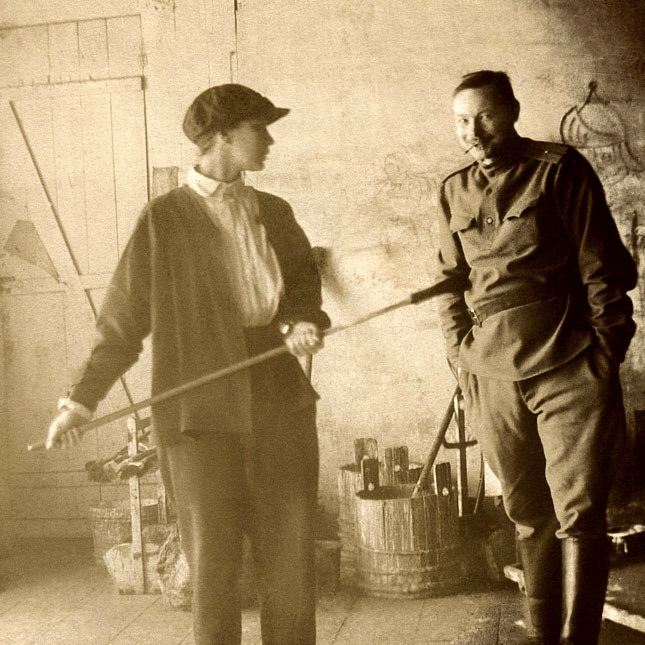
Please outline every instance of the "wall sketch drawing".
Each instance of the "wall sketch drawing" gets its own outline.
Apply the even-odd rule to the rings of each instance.
[[[408,290],[422,287],[431,278],[434,266],[433,243],[434,212],[436,208],[436,180],[427,169],[427,160],[416,158],[413,152],[403,151],[387,152],[381,160],[372,195],[359,206],[360,217],[343,229],[343,241],[337,239],[339,250],[360,274],[353,277],[358,283],[367,280],[372,283]],[[352,240],[362,238],[363,244],[358,248]]]
[[[562,118],[560,132],[563,142],[576,148],[590,161],[602,181],[608,201],[623,240],[637,262],[641,275],[645,264],[645,164],[631,151],[625,122],[618,109],[598,94],[596,81],[589,82],[589,92],[584,102],[569,109]],[[642,312],[645,308],[645,287],[641,278],[639,290],[639,303],[634,298],[636,307]]]
[[[560,132],[563,142],[575,147],[587,157],[599,174],[605,185],[619,181],[629,174],[643,172],[645,167],[630,150],[626,125],[617,110],[613,108],[610,102],[600,97],[597,91],[597,83],[593,81],[589,83],[589,91],[584,103],[573,107],[565,113],[560,125]]]
[[[378,196],[384,200],[397,200],[402,199],[407,201],[420,203],[431,197],[433,189],[433,184],[427,174],[414,170],[411,159],[407,154],[400,152],[387,153],[382,164],[386,178],[379,184]]]

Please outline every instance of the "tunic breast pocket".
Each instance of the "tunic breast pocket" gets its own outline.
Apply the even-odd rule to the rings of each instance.
[[[450,224],[450,228],[453,234],[457,234],[461,243],[463,251],[467,261],[472,265],[476,263],[485,249],[490,245],[486,243],[486,235],[483,234],[477,215],[467,211],[463,211],[451,217]]]
[[[553,228],[547,225],[543,201],[539,195],[520,200],[511,206],[504,216],[499,233],[498,241],[500,249],[511,245],[516,254],[521,254],[529,252],[544,242],[549,235],[553,233]]]
[[[477,219],[476,215],[466,212],[462,212],[452,216],[450,220],[450,229],[452,233],[461,233],[477,226]]]

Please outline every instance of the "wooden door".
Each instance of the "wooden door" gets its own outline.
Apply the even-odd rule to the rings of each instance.
[[[11,503],[8,514],[16,523],[16,532],[21,535],[84,535],[88,533],[87,512],[89,506],[127,492],[127,487],[114,490],[89,482],[84,466],[87,461],[108,456],[125,443],[124,423],[90,433],[80,448],[52,453],[28,453],[26,444],[43,439],[58,397],[65,394],[75,372],[87,355],[93,335],[93,311],[99,307],[103,291],[148,194],[145,112],[145,96],[140,75],[116,80],[82,81],[0,90],[1,103],[0,122],[4,135],[0,144],[0,239],[5,242],[0,262],[6,446],[3,472]],[[123,388],[117,385],[99,409],[108,411],[127,404]],[[147,394],[147,371],[142,363],[135,372],[136,393]]]

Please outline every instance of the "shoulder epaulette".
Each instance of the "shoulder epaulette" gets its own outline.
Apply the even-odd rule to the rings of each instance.
[[[442,184],[446,181],[451,177],[458,174],[464,170],[468,169],[475,163],[474,159],[470,158],[470,159],[459,166],[454,168],[442,177],[441,182]]]
[[[561,162],[562,158],[570,147],[563,144],[553,142],[533,141],[531,140],[526,147],[524,154],[528,157],[556,164]]]

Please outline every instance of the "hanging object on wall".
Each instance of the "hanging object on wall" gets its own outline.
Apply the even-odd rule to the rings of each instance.
[[[21,259],[43,270],[57,280],[59,280],[59,275],[34,225],[31,221],[23,220],[17,220],[2,249],[13,256]]]

